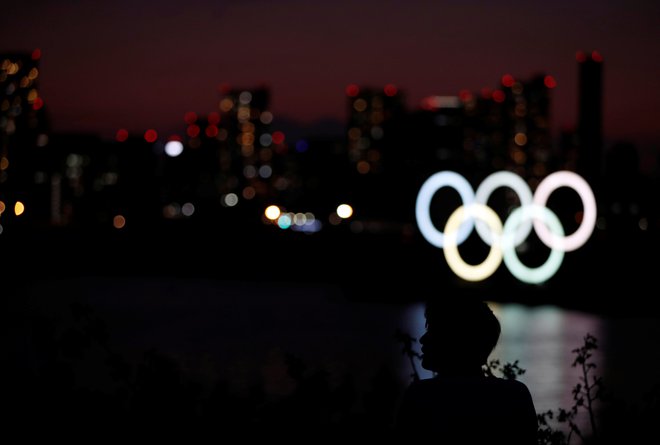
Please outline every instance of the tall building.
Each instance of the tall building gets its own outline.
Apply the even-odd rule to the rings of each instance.
[[[552,140],[550,129],[550,117],[551,91],[556,85],[555,79],[550,75],[538,74],[527,80],[514,78],[511,74],[504,74],[501,79],[499,88],[494,90],[484,89],[479,94],[461,93],[461,99],[465,103],[464,152],[465,160],[473,166],[479,176],[485,176],[495,170],[509,170],[515,172],[529,182],[532,188],[554,168],[554,157]]]
[[[407,148],[402,144],[402,138],[405,134],[404,125],[406,118],[403,92],[393,84],[388,84],[381,88],[374,88],[349,84],[346,89],[348,115],[346,141],[349,168],[353,171],[350,175],[351,188],[353,192],[351,199],[358,213],[368,218],[376,218],[391,217],[393,213],[391,209],[392,194],[397,192],[398,177],[403,167],[401,162]]]
[[[480,91],[475,93],[465,90],[460,91],[459,96],[462,114],[462,138],[460,142],[460,159],[462,172],[475,184],[494,170],[511,169],[511,157],[510,146],[514,138],[512,127],[512,116],[510,110],[514,95],[507,92],[506,87],[496,89],[484,88]]]
[[[117,135],[122,144],[105,144],[97,135],[83,134],[51,134],[43,100],[38,86],[41,75],[39,68],[41,51],[37,49],[30,53],[0,54],[0,200],[5,211],[0,217],[0,224],[12,222],[35,228],[62,226],[79,227],[112,226],[112,218],[117,215],[128,216],[133,226],[137,221],[147,225],[156,219],[158,193],[153,190],[156,185],[154,171],[156,160],[150,143],[142,138],[135,138],[126,142],[127,134],[120,137],[122,130]],[[19,208],[24,212],[18,215]]]
[[[577,172],[595,187],[597,187],[602,176],[604,167],[603,146],[603,57],[597,50],[589,53],[579,51],[576,56],[578,64],[578,86],[579,90],[577,136],[578,153],[577,158]]]
[[[409,114],[405,125],[406,129],[402,148],[403,154],[399,168],[403,170],[403,183],[407,190],[406,195],[414,197],[424,181],[434,173],[443,170],[463,171],[465,167],[463,148],[465,116],[464,104],[458,96],[441,96],[435,95],[423,98],[419,108]]]
[[[355,170],[362,175],[377,175],[384,172],[386,164],[398,156],[397,149],[392,144],[399,135],[397,131],[405,112],[403,92],[393,84],[388,84],[383,89],[377,88],[361,87],[355,84],[351,84],[346,87],[348,114],[347,147],[350,164],[354,166]]]
[[[206,114],[198,114],[192,111],[185,113],[184,118],[186,126],[183,141],[185,149],[181,155],[167,160],[165,167],[167,197],[175,207],[186,201],[195,203],[198,215],[217,216],[223,221],[237,220],[241,218],[259,221],[254,215],[261,215],[267,203],[285,204],[293,200],[302,185],[291,155],[297,148],[290,145],[283,131],[273,130],[274,115],[270,110],[270,90],[266,87],[240,88],[223,85],[219,88],[218,108]]]
[[[22,221],[40,221],[48,218],[48,210],[42,201],[47,200],[48,192],[47,177],[37,174],[44,169],[43,160],[44,148],[48,143],[48,127],[43,100],[38,87],[40,75],[39,64],[41,52],[38,48],[31,52],[23,52],[0,54],[0,202],[1,224],[18,215]]]
[[[231,88],[226,86],[221,88],[218,107],[219,113],[220,144],[218,153],[220,166],[220,192],[224,195],[230,193],[244,201],[266,199],[274,193],[272,181],[274,165],[277,161],[277,154],[284,154],[287,150],[283,134],[270,131],[273,116],[270,108],[270,92],[266,87],[248,88]]]

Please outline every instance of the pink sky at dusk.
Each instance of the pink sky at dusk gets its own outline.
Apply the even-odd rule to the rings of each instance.
[[[464,88],[476,92],[483,87],[496,88],[503,73],[526,79],[540,72],[553,75],[558,84],[552,93],[552,132],[576,125],[578,69],[575,52],[597,50],[604,56],[604,125],[606,141],[631,140],[646,153],[656,154],[660,140],[657,121],[660,117],[660,44],[660,6],[653,2],[562,0],[556,2],[502,1],[318,1],[223,1],[195,0],[186,1],[56,1],[14,2],[1,8],[0,20],[0,52],[42,50],[40,87],[51,117],[54,131],[96,132],[110,138],[119,127],[142,133],[147,127],[163,131],[181,131],[186,110],[202,114],[216,110],[219,84],[249,88],[264,84],[271,88],[271,110],[278,116],[308,124],[323,118],[346,119],[345,86],[350,83],[378,87],[392,82],[404,92],[409,110],[417,108],[421,99],[429,95],[455,95]]]

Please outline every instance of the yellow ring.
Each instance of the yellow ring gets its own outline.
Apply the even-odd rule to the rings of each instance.
[[[454,273],[465,280],[474,282],[483,280],[492,275],[502,262],[503,256],[501,242],[503,227],[499,217],[489,206],[474,202],[466,206],[460,206],[452,213],[447,222],[444,231],[444,255],[449,266]],[[480,219],[490,227],[493,238],[489,253],[485,260],[477,265],[471,265],[463,261],[458,250],[457,236],[459,228],[464,221],[474,218]]]

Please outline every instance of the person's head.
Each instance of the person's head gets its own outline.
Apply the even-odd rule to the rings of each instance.
[[[438,299],[434,299],[427,302],[425,311],[426,323],[426,332],[420,339],[423,354],[422,365],[425,369],[441,373],[459,373],[463,371],[474,372],[487,362],[488,357],[495,347],[499,338],[501,330],[500,323],[488,305],[483,301],[467,297],[461,297],[455,300],[445,301]]]

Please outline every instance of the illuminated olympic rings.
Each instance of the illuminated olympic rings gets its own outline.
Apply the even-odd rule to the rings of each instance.
[[[520,176],[508,171],[495,172],[487,177],[479,186],[475,192],[464,177],[454,171],[441,171],[429,177],[421,187],[416,200],[416,219],[420,232],[429,243],[443,250],[449,267],[460,277],[469,281],[481,281],[491,276],[503,261],[511,273],[521,281],[533,284],[544,282],[556,273],[562,262],[565,252],[576,250],[588,240],[595,226],[597,213],[595,197],[588,183],[578,174],[568,171],[559,171],[551,174],[542,180],[533,195],[527,184]],[[557,189],[564,186],[574,189],[582,200],[583,216],[580,225],[574,233],[566,236],[562,225],[555,213],[545,206],[550,195]],[[434,194],[443,187],[451,187],[457,191],[463,203],[449,217],[443,233],[436,229],[431,219],[430,206]],[[540,240],[552,250],[544,265],[534,268],[526,267],[518,258],[514,249],[528,237],[533,227]],[[500,187],[509,187],[518,195],[521,205],[511,213],[503,224],[498,216],[486,203],[494,190]],[[458,246],[467,239],[474,227],[481,239],[491,247],[487,257],[480,265],[471,265],[464,262],[458,251]]]

